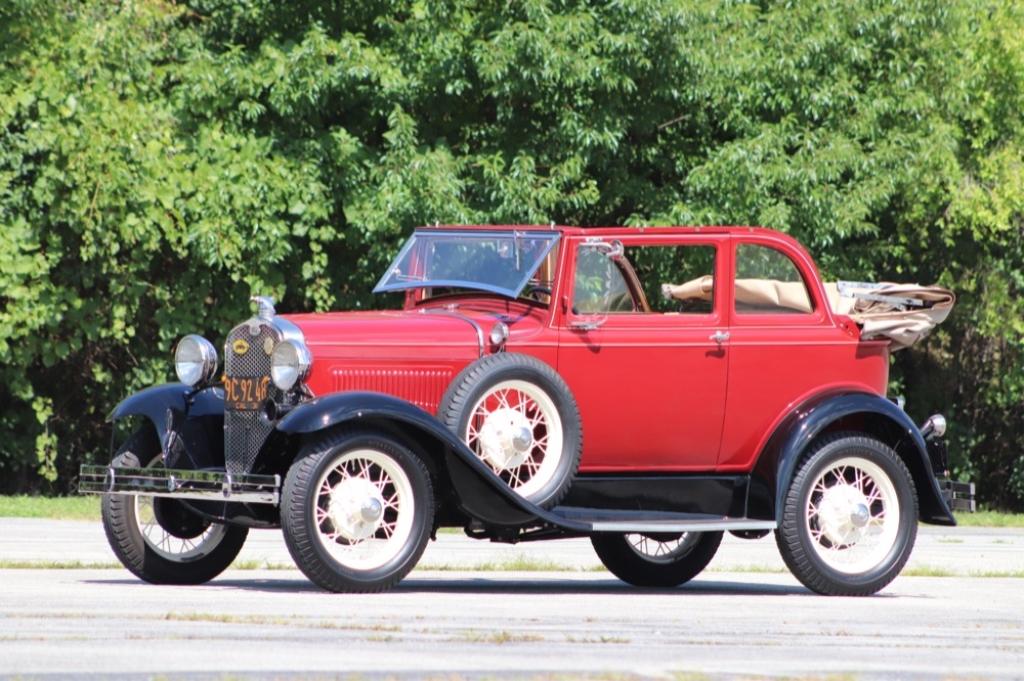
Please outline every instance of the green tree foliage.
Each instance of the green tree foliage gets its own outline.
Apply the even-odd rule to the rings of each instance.
[[[826,277],[941,282],[961,295],[955,315],[929,341],[895,358],[894,382],[918,418],[940,409],[951,416],[955,465],[980,482],[985,500],[1024,508],[1024,462],[1018,444],[1024,432],[1024,44],[1024,12],[1012,3],[934,0],[748,2],[625,0],[585,3],[526,0],[508,3],[224,0],[138,1],[9,0],[0,6],[0,483],[6,489],[68,490],[79,460],[102,457],[104,413],[127,391],[169,378],[169,353],[177,337],[194,330],[216,338],[245,315],[250,291],[270,293],[288,310],[360,307],[374,304],[366,292],[403,235],[415,224],[441,222],[612,224],[755,223],[791,232],[809,247]]]

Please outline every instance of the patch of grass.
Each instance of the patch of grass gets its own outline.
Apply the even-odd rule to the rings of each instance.
[[[76,560],[62,561],[38,560],[22,560],[0,559],[0,569],[23,569],[27,570],[50,569],[115,569],[122,568],[121,564],[117,562],[85,562]]]
[[[579,637],[567,635],[565,640],[569,643],[594,644],[626,644],[631,643],[631,639],[623,637],[601,635],[596,637],[589,637],[587,636]]]
[[[294,564],[272,562],[265,560],[260,560],[248,559],[246,560],[237,560],[231,564],[230,569],[245,570],[293,570],[297,568]]]
[[[484,643],[501,645],[511,643],[538,642],[545,640],[543,636],[535,634],[516,632],[511,632],[503,630],[494,632],[483,632],[474,630],[463,632],[460,636],[451,639],[455,641],[466,641],[476,643]]]
[[[975,513],[956,513],[955,515],[958,525],[966,527],[988,527],[1011,528],[1024,528],[1024,513],[1009,513],[987,510],[982,510]]]
[[[480,572],[583,572],[605,571],[602,566],[571,566],[555,561],[538,559],[521,556],[517,556],[506,560],[466,564],[434,563],[424,563],[417,566],[416,570],[451,572],[455,571]]]
[[[906,568],[901,572],[901,576],[918,577],[950,577],[961,576],[956,572],[943,567],[923,565],[925,566],[917,566]]]
[[[104,561],[54,560],[26,560],[0,559],[0,569],[119,569],[123,567],[118,561]],[[231,569],[246,570],[295,570],[295,565],[282,563],[273,563],[268,561],[242,560],[232,564]]]
[[[262,625],[298,627],[314,629],[369,632],[401,632],[401,627],[395,625],[379,624],[357,624],[349,622],[337,622],[325,620],[311,620],[299,617],[252,615],[240,615],[204,612],[172,612],[165,614],[163,619],[169,621],[206,622],[233,624]]]
[[[789,571],[782,567],[757,564],[747,564],[745,565],[734,565],[732,566],[726,565],[708,568],[705,572],[723,572],[727,573],[731,572],[742,573],[765,574],[784,574]]]
[[[957,577],[980,578],[1024,578],[1024,569],[1018,570],[960,571],[938,566],[922,565],[904,569],[901,573],[902,576],[921,577]]]
[[[16,496],[0,496],[0,517],[21,518],[37,518],[63,520],[100,520],[100,495],[89,495],[62,497],[50,497],[18,495]]]
[[[964,543],[963,539],[950,537],[941,537],[937,539],[937,543],[946,544],[960,544]]]

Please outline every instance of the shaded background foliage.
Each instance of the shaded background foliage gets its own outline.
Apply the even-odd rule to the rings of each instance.
[[[0,490],[70,491],[79,461],[104,457],[103,415],[127,391],[170,378],[170,351],[180,335],[197,330],[214,339],[249,313],[246,298],[254,291],[276,295],[284,311],[372,306],[368,290],[404,234],[422,223],[763,224],[792,233],[810,248],[826,277],[938,282],[956,290],[961,300],[952,318],[930,340],[894,358],[893,384],[917,419],[940,409],[951,417],[952,447],[958,472],[980,482],[982,499],[1001,507],[1024,508],[1024,298],[1024,44],[1024,12],[1013,3],[935,0],[750,2],[621,0],[610,2],[272,2],[268,0],[123,1],[9,0],[0,6]]]

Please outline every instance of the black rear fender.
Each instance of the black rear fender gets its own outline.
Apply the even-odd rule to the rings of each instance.
[[[330,428],[353,427],[379,430],[393,435],[401,440],[424,459],[438,483],[439,493],[448,495],[464,514],[490,524],[504,526],[520,526],[537,518],[539,510],[515,493],[481,461],[460,439],[433,416],[408,402],[386,394],[371,392],[345,392],[327,395],[300,405],[290,412],[278,423],[277,430],[292,437],[304,439]]]
[[[748,504],[748,516],[752,518],[774,519],[802,456],[809,446],[819,438],[833,432],[850,431],[870,434],[892,447],[903,460],[912,474],[919,499],[920,519],[928,524],[955,525],[955,520],[942,496],[925,441],[918,427],[903,410],[889,400],[873,394],[845,392],[819,395],[806,401],[779,425],[760,454],[752,476]]]

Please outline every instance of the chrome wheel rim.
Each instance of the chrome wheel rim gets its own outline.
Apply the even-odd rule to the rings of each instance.
[[[314,519],[318,541],[333,559],[343,566],[355,570],[372,570],[384,566],[397,557],[409,541],[413,531],[414,497],[411,480],[398,461],[386,453],[371,449],[357,449],[338,456],[317,480]]]
[[[665,564],[673,563],[690,552],[699,540],[699,533],[693,532],[684,532],[677,537],[661,539],[645,534],[629,534],[625,535],[626,542],[632,551],[645,560],[652,563]]]
[[[131,506],[135,524],[145,544],[158,555],[168,560],[176,562],[186,562],[196,560],[211,553],[221,542],[226,533],[226,525],[210,523],[198,536],[191,538],[180,538],[166,531],[159,523],[154,506],[154,498],[150,496],[135,495]],[[162,467],[162,459],[158,456],[148,463],[148,467]]]
[[[869,571],[886,560],[898,540],[901,509],[893,480],[877,464],[860,457],[844,457],[831,464],[816,477],[805,506],[805,523],[815,554],[832,569],[847,574],[857,574]]]
[[[483,395],[472,408],[463,438],[480,459],[514,490],[524,497],[541,491],[557,474],[562,457],[564,436],[562,424],[556,406],[549,395],[533,383],[520,380],[511,380],[498,383]]]

